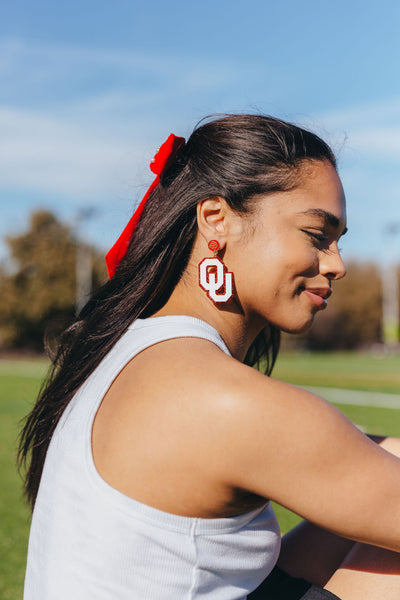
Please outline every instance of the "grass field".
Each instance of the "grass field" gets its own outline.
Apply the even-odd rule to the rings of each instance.
[[[374,355],[348,352],[338,353],[327,353],[313,354],[305,353],[288,353],[280,355],[274,370],[273,376],[288,382],[302,385],[332,387],[355,390],[371,391],[400,394],[400,356],[395,354],[378,354]]]
[[[15,456],[16,442],[21,420],[28,410],[40,386],[47,369],[47,363],[42,360],[16,360],[12,361],[0,360],[0,472],[1,482],[0,505],[0,599],[5,600],[20,600],[22,596],[23,582],[29,525],[29,513],[21,498],[21,481],[15,467]],[[371,356],[347,353],[345,354],[285,354],[279,357],[273,376],[298,385],[320,386],[381,392],[400,393],[400,356]],[[344,405],[338,407],[355,423],[371,433],[400,436],[400,410]],[[277,514],[282,530],[286,531],[299,519],[281,507],[276,507]]]
[[[0,596],[1,600],[20,600],[22,595],[27,539],[29,528],[29,513],[21,498],[21,481],[17,473],[15,463],[15,452],[20,420],[28,411],[33,399],[38,391],[46,370],[46,363],[42,361],[0,361],[0,475],[1,479],[0,510]]]

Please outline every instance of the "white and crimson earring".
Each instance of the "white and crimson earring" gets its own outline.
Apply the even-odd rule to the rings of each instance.
[[[214,258],[204,258],[199,264],[199,283],[201,288],[206,291],[209,298],[215,303],[224,303],[229,301],[233,295],[233,273],[227,271],[226,267],[222,260],[218,256],[218,252],[220,248],[220,243],[216,240],[212,240],[208,243],[208,247],[214,254]]]

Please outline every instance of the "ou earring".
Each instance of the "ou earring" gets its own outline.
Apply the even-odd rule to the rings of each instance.
[[[208,297],[215,303],[224,303],[229,301],[233,295],[233,273],[229,272],[223,262],[218,256],[218,252],[220,245],[217,240],[211,240],[208,244],[209,249],[214,253],[214,258],[204,258],[199,264],[199,284],[202,289],[207,292]]]

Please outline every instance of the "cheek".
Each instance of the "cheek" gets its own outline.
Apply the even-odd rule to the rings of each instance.
[[[273,236],[266,242],[259,244],[256,253],[256,257],[261,262],[259,263],[265,265],[269,272],[272,270],[276,270],[282,267],[282,265],[286,264],[290,261],[293,261],[293,250],[283,236]]]
[[[280,278],[282,282],[292,280],[297,277],[302,276],[314,276],[318,273],[319,265],[318,253],[316,252],[315,248],[302,245],[286,244],[280,251],[276,251],[269,259],[269,274],[274,274],[275,278]]]
[[[319,270],[319,252],[313,245],[303,243],[296,246],[288,247],[288,251],[287,256],[288,262],[287,264],[292,273],[305,276],[315,276]]]

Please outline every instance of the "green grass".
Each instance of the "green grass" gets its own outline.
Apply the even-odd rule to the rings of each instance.
[[[15,457],[17,437],[22,417],[27,413],[36,394],[47,369],[47,362],[40,360],[10,361],[0,360],[0,473],[1,481],[0,504],[0,598],[6,600],[21,600],[23,584],[29,526],[29,512],[21,497],[21,480],[16,470]],[[333,354],[298,354],[293,353],[280,355],[274,373],[274,377],[300,385],[338,387],[342,388],[383,392],[400,393],[400,357],[393,356],[377,357],[349,353]],[[382,435],[400,435],[400,410],[343,405],[339,407],[350,419],[366,431]],[[297,516],[276,505],[276,511],[283,532],[299,521]]]
[[[305,353],[284,353],[279,356],[273,372],[273,376],[284,381],[301,385],[333,387],[346,389],[370,391],[400,394],[400,356],[394,354],[390,355],[378,354],[374,355],[346,352],[341,353],[321,353],[317,354]]]
[[[0,597],[4,600],[16,600],[22,598],[22,594],[30,516],[27,508],[22,499],[21,488],[21,479],[17,472],[15,458],[18,434],[22,417],[28,412],[34,398],[38,391],[46,368],[43,361],[30,361],[18,362],[0,361],[0,474],[1,480],[0,511]]]

